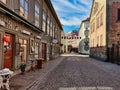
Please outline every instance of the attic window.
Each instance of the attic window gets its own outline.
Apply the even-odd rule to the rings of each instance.
[[[118,21],[120,21],[120,9],[118,9]]]

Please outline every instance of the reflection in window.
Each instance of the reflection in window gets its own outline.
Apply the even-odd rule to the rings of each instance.
[[[39,45],[36,41],[35,43],[35,58],[38,58],[38,45]]]
[[[20,15],[27,19],[28,15],[28,0],[20,0]]]
[[[47,33],[49,36],[50,26],[50,20],[48,16],[47,21]]]
[[[35,7],[35,26],[39,27],[39,7],[36,2]]]
[[[50,26],[50,36],[52,36],[52,29],[53,25],[51,21]]]
[[[46,14],[43,10],[43,20],[42,29],[45,33],[46,27]]]

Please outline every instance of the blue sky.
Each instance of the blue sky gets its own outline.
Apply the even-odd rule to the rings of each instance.
[[[65,34],[66,33],[72,30],[78,30],[82,20],[83,20],[90,16],[91,7],[92,3],[92,0],[51,0],[54,8],[58,16],[58,19],[59,17],[61,23],[62,23]]]

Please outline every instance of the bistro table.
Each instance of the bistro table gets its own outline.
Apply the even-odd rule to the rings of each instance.
[[[4,86],[5,86],[7,90],[10,90],[9,85],[9,80],[11,76],[13,73],[13,71],[12,71],[7,68],[6,68],[2,70],[0,70],[0,89],[1,87],[4,88]]]

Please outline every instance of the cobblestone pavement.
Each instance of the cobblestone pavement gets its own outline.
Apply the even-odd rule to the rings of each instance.
[[[120,90],[120,68],[119,70],[118,69],[120,66],[118,66],[114,64],[104,62],[96,60],[86,57],[69,56],[69,58],[67,55],[66,59],[61,62],[49,75],[45,77],[41,80],[40,81],[38,80],[35,84],[31,86],[28,90]],[[119,71],[117,72],[116,70],[117,70]]]
[[[37,82],[38,82],[39,79],[39,83],[41,79],[45,79],[43,78],[48,76],[51,71],[52,73],[52,69],[53,71],[55,67],[56,68],[61,62],[61,61],[65,59],[65,57],[60,57],[54,60],[49,61],[45,63],[43,69],[33,71],[27,72],[23,75],[17,75],[11,78],[10,81],[10,86],[11,90],[26,90]]]

